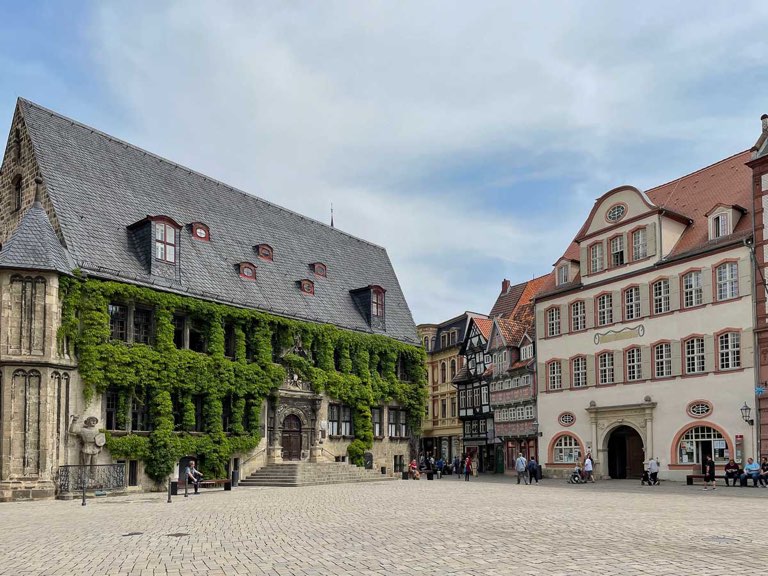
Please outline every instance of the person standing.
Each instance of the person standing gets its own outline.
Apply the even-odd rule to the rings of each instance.
[[[593,460],[590,451],[586,456],[584,462],[583,470],[584,476],[584,481],[590,481],[593,483],[595,482],[593,474]]]
[[[659,468],[659,464],[657,460],[653,458],[649,459],[648,468],[650,482],[649,485],[653,486],[659,484],[658,478]]]
[[[711,455],[707,455],[704,468],[704,483],[705,485],[703,489],[704,491],[708,490],[709,485],[710,481],[712,485],[712,490],[716,490],[715,468],[715,464],[713,459],[712,459]]]
[[[519,455],[515,463],[515,467],[517,474],[517,483],[519,486],[521,477],[527,486],[528,482],[526,477],[527,463],[525,458],[521,452]]]
[[[461,473],[461,460],[460,460],[458,455],[455,455],[454,459],[453,460],[453,473],[456,475],[457,479],[460,479]]]
[[[469,481],[469,477],[472,471],[472,462],[471,458],[468,454],[467,456],[464,463],[464,471],[465,481]]]
[[[534,456],[531,457],[528,463],[528,467],[529,485],[533,485],[534,479],[537,485],[538,483],[538,466]]]

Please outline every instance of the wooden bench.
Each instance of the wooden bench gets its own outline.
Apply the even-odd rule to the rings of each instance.
[[[686,484],[690,486],[694,484],[694,479],[703,480],[705,476],[704,474],[692,474],[686,476]],[[726,475],[724,474],[716,474],[714,479],[726,480]],[[736,478],[729,478],[735,481],[739,479],[738,477]]]
[[[224,486],[223,487],[225,491],[231,491],[232,487],[231,479],[212,479],[206,480],[204,479],[199,482],[199,488],[211,488],[220,486]]]

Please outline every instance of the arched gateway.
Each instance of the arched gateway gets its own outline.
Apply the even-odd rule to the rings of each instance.
[[[281,432],[283,455],[283,460],[301,460],[302,442],[301,420],[294,414],[289,414],[284,418]]]
[[[613,479],[641,478],[644,470],[644,453],[643,440],[639,433],[632,426],[622,425],[613,429],[607,439],[608,469],[608,475]]]

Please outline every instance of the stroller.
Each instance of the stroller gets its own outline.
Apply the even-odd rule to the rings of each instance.
[[[583,477],[581,468],[577,465],[572,471],[567,481],[568,483],[575,484],[581,484],[586,482]]]
[[[641,481],[641,485],[644,485],[651,486],[651,481],[649,473],[647,470],[644,470]]]

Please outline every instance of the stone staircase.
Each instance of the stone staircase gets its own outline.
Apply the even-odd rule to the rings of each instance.
[[[239,486],[275,486],[290,487],[361,482],[395,480],[390,476],[382,475],[379,470],[367,470],[347,463],[325,462],[318,463],[298,462],[287,462],[279,464],[272,464],[258,470],[239,482]]]

